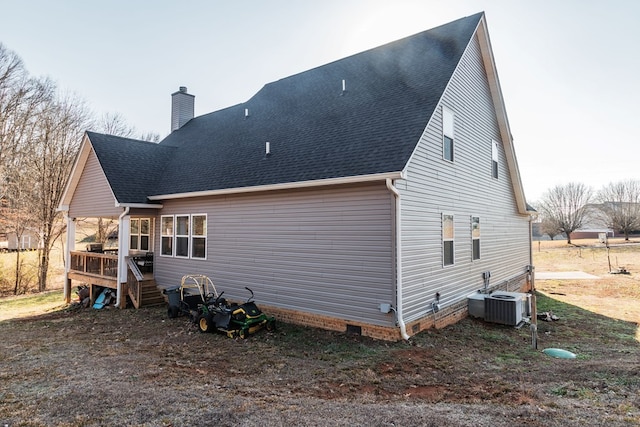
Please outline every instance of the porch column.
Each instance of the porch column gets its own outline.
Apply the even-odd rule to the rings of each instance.
[[[71,251],[75,250],[75,237],[76,225],[75,218],[69,218],[65,212],[66,226],[66,245],[64,257],[65,261],[65,274],[64,295],[65,301],[68,305],[71,300],[71,279],[67,276],[71,269]]]
[[[129,208],[127,207],[119,217],[118,230],[118,262],[117,285],[117,303],[119,308],[125,308],[123,301],[126,301],[123,286],[127,281],[127,271],[126,258],[129,252],[130,238],[130,223]]]

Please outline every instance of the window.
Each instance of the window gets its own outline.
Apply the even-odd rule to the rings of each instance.
[[[174,227],[174,221],[173,216],[161,216],[161,255],[173,256],[173,249]]]
[[[150,219],[147,218],[143,219],[132,218],[130,221],[130,249],[132,250],[149,251],[150,245]]]
[[[189,215],[176,215],[175,219],[176,223],[175,242],[175,257],[189,257]]]
[[[454,113],[450,110],[443,106],[442,114],[443,118],[443,157],[445,160],[454,161]]]
[[[450,265],[454,264],[454,219],[453,215],[442,215],[442,225],[443,247],[443,265]]]
[[[203,214],[201,215],[192,215],[191,228],[192,232],[191,241],[191,257],[195,258],[206,259],[206,234],[207,236],[206,222],[207,216]]]
[[[496,141],[492,141],[492,174],[493,178],[498,178],[498,144]]]
[[[161,216],[162,227],[161,232],[161,255],[185,258],[202,259],[206,259],[207,229],[207,218],[206,214]]]
[[[479,217],[471,217],[472,241],[472,259],[475,260],[480,259],[480,224]]]

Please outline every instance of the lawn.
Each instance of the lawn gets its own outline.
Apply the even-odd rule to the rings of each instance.
[[[537,281],[539,312],[552,311],[559,320],[538,323],[538,349],[532,349],[530,327],[514,328],[468,318],[444,329],[423,331],[408,342],[389,343],[352,335],[282,324],[273,332],[263,331],[243,341],[199,332],[186,318],[168,319],[164,307],[135,310],[100,310],[55,307],[57,294],[0,300],[0,382],[0,426],[100,426],[107,425],[174,426],[216,425],[221,426],[305,425],[310,426],[582,426],[589,425],[628,426],[640,424],[640,338],[633,308],[639,306],[638,281],[640,246],[630,245],[610,250],[610,255],[626,265],[631,275],[608,274],[608,263],[600,249],[552,242],[539,248],[534,244],[536,271],[581,270],[600,276],[597,280]],[[550,358],[540,350],[550,347],[566,349],[578,355],[574,360]],[[619,310],[609,311],[606,299],[619,299]]]

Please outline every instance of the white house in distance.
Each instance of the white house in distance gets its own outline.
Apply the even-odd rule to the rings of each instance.
[[[229,299],[243,300],[248,285],[262,309],[280,320],[394,340],[408,337],[424,329],[453,323],[467,314],[467,295],[484,286],[483,272],[491,272],[491,289],[527,290],[527,271],[531,263],[530,214],[525,198],[483,12],[268,84],[246,102],[194,118],[194,97],[183,87],[172,95],[172,133],[159,144],[87,132],[60,207],[68,217],[68,248],[74,248],[76,217],[110,217],[119,220],[119,247],[115,254],[70,251],[67,269],[67,299],[74,279],[116,289],[121,308],[129,297],[137,307],[159,287],[177,286],[184,274],[207,274]],[[136,273],[128,257],[143,254],[153,261],[152,273]]]

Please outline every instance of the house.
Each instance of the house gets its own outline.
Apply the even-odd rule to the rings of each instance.
[[[67,255],[67,299],[73,280],[88,280],[117,289],[120,304],[140,290],[142,277],[132,278],[130,256],[153,251],[153,282],[160,287],[179,285],[183,274],[207,274],[229,299],[243,300],[246,286],[252,288],[262,309],[282,320],[388,339],[405,339],[425,328],[453,323],[467,314],[467,295],[484,286],[483,272],[491,271],[490,287],[511,290],[525,289],[531,263],[530,212],[526,203],[483,12],[268,84],[245,103],[193,118],[194,97],[183,87],[172,95],[172,133],[158,144],[87,132],[60,207],[65,212],[69,233],[66,248],[74,248],[74,220],[81,217],[107,217],[119,220],[118,254],[91,254],[83,251]]]
[[[0,252],[13,251],[35,250],[41,247],[41,242],[37,230],[24,224],[28,221],[21,221],[16,214],[16,209],[12,207],[9,197],[0,194]]]

